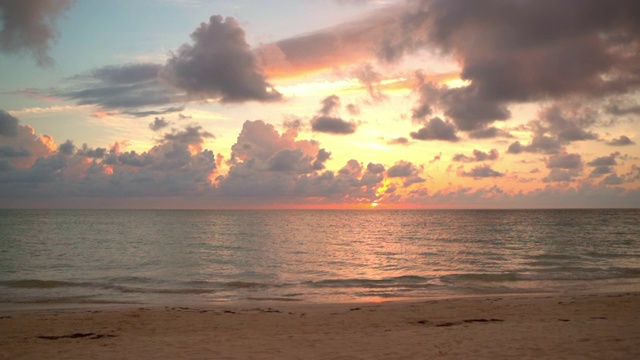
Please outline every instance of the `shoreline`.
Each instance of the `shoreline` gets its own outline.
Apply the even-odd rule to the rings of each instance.
[[[41,358],[53,356],[60,359],[105,358],[306,358],[456,358],[518,358],[527,357],[580,359],[588,357],[629,359],[640,357],[640,292],[608,293],[593,292],[577,294],[512,294],[373,302],[323,303],[256,301],[178,306],[164,306],[126,305],[55,309],[0,310],[0,326],[6,335],[0,338],[0,359]]]

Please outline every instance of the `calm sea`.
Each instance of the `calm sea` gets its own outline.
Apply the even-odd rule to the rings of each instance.
[[[19,303],[39,304],[118,303],[167,304],[267,299],[314,302],[417,298],[484,294],[533,292],[640,291],[640,210],[570,210],[336,211],[285,210],[279,211],[0,210],[0,302],[7,306]]]

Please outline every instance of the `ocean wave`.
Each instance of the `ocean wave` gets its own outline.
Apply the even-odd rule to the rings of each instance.
[[[76,282],[64,281],[50,280],[28,279],[23,279],[21,280],[10,280],[0,281],[0,286],[9,288],[24,289],[49,289],[67,287],[83,287],[88,285],[84,282]]]

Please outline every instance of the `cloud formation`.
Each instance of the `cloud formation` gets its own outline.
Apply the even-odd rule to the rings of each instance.
[[[355,133],[357,129],[357,124],[353,121],[346,121],[336,115],[338,113],[340,106],[340,101],[339,97],[335,95],[332,95],[322,100],[322,106],[318,113],[311,121],[312,131],[338,135],[346,135]]]
[[[190,97],[201,99],[214,98],[222,102],[271,101],[280,99],[281,95],[268,83],[259,66],[256,58],[246,41],[244,31],[233,17],[211,16],[208,23],[203,23],[191,34],[192,44],[184,44],[171,56],[161,73],[161,77],[178,88],[187,92]]]
[[[415,115],[429,115],[431,107],[438,107],[463,131],[476,130],[495,121],[508,119],[510,114],[506,107],[509,103],[555,99],[572,96],[602,96],[618,94],[640,86],[640,72],[638,68],[640,32],[640,10],[636,1],[576,0],[557,1],[549,0],[535,0],[515,1],[493,0],[469,2],[461,0],[409,0],[402,16],[393,29],[386,32],[378,55],[383,59],[391,62],[424,49],[435,49],[458,60],[462,70],[461,77],[469,83],[460,88],[435,87],[431,84],[425,83],[418,87],[420,98]]]
[[[56,19],[71,7],[73,0],[0,0],[0,37],[0,51],[11,54],[16,53],[30,52],[39,65],[51,65],[53,61],[49,54],[51,44],[58,36],[55,26]]]
[[[460,140],[456,133],[456,129],[454,125],[448,121],[444,121],[438,117],[434,117],[424,124],[425,125],[416,132],[411,132],[410,137],[416,140],[439,140],[452,142],[456,142]]]
[[[81,105],[92,104],[106,110],[121,110],[125,113],[129,113],[135,117],[181,111],[183,107],[168,107],[163,110],[141,111],[139,108],[163,106],[186,100],[184,95],[166,86],[159,80],[158,75],[162,65],[150,63],[132,63],[123,65],[102,67],[94,69],[87,73],[73,76],[69,80],[77,84],[67,89],[55,91],[53,95],[61,96],[75,101]]]

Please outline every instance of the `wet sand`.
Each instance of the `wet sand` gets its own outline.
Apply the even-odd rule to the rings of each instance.
[[[323,304],[264,302],[240,303],[201,306],[148,308],[144,307],[22,310],[0,310],[0,359],[300,359],[513,359],[517,358],[574,359],[640,359],[640,293],[570,295],[520,295],[354,304]]]

